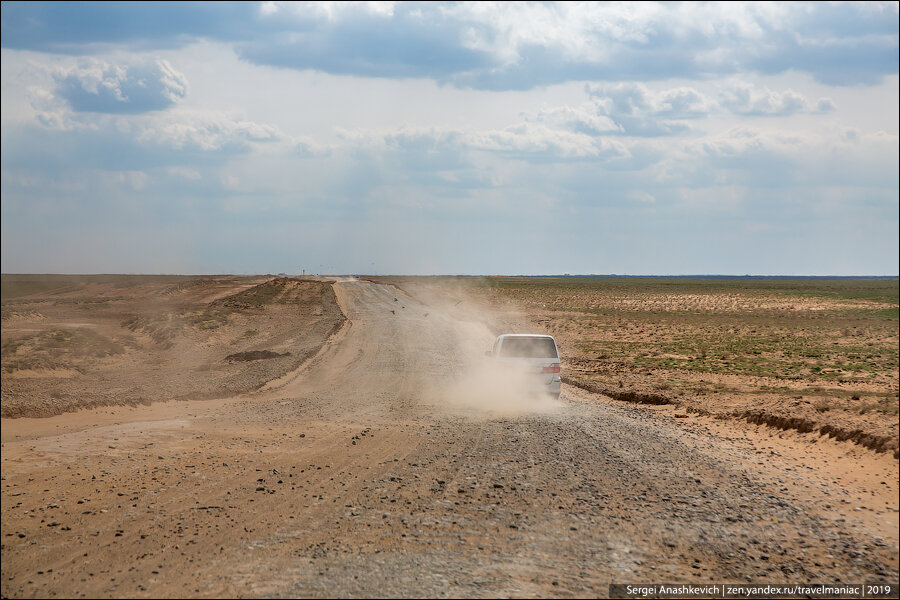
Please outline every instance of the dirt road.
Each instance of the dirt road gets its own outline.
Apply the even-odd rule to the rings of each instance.
[[[44,419],[2,420],[2,595],[9,597],[60,596],[605,596],[609,582],[831,582],[896,581],[898,576],[898,461],[848,444],[697,417],[679,418],[670,407],[631,406],[566,386],[561,401],[522,399],[518,403],[489,385],[478,367],[493,335],[483,316],[469,313],[464,306],[425,305],[389,287],[349,279],[334,286],[348,320],[316,357],[291,374],[252,395],[228,399],[100,409]]]

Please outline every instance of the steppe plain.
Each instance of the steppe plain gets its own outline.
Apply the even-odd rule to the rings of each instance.
[[[559,341],[569,383],[623,400],[683,407],[685,411],[746,420],[804,432],[814,431],[840,439],[848,439],[881,452],[898,453],[899,333],[897,279],[624,278],[538,277],[385,277],[372,279],[433,297],[479,299],[492,314],[505,316],[504,327],[553,334]]]
[[[2,593],[3,597],[408,596],[605,596],[608,583],[725,581],[769,583],[898,581],[897,346],[897,282],[795,284],[675,282],[549,280],[502,278],[419,278],[308,280],[280,277],[3,276],[2,516]],[[566,381],[561,400],[511,397],[485,383],[485,354],[495,334],[512,329],[552,332],[560,343]]]

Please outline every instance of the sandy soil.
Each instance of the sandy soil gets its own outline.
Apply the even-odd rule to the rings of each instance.
[[[676,407],[627,404],[566,385],[560,402],[492,390],[482,364],[492,338],[491,317],[461,303],[421,302],[389,287],[349,280],[335,284],[336,296],[349,320],[308,363],[256,392],[223,399],[101,408],[42,419],[2,419],[2,593],[4,597],[311,596],[605,596],[608,583],[641,581],[896,582],[898,575],[898,463],[893,457],[819,437],[678,414]]]
[[[3,275],[2,380],[2,417],[48,416],[91,406],[147,404],[163,400],[207,398],[252,390],[292,370],[306,360],[344,320],[334,298],[330,283],[269,277],[63,276]]]

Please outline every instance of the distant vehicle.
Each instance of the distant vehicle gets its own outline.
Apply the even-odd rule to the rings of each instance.
[[[500,361],[502,365],[525,373],[528,379],[533,379],[536,391],[547,393],[556,398],[560,396],[561,387],[559,354],[554,338],[548,335],[528,334],[503,334],[497,338],[491,350],[486,351],[486,355]]]

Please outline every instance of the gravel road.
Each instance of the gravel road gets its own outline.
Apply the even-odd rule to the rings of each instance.
[[[898,578],[898,469],[896,459],[846,444],[694,416],[681,418],[669,407],[632,406],[564,385],[561,401],[523,398],[518,403],[486,383],[481,365],[493,334],[479,314],[420,302],[390,287],[349,279],[334,284],[347,321],[314,359],[258,393],[234,398],[100,409],[45,419],[4,419],[2,435],[2,596],[112,596],[604,596],[610,582],[896,582]]]

